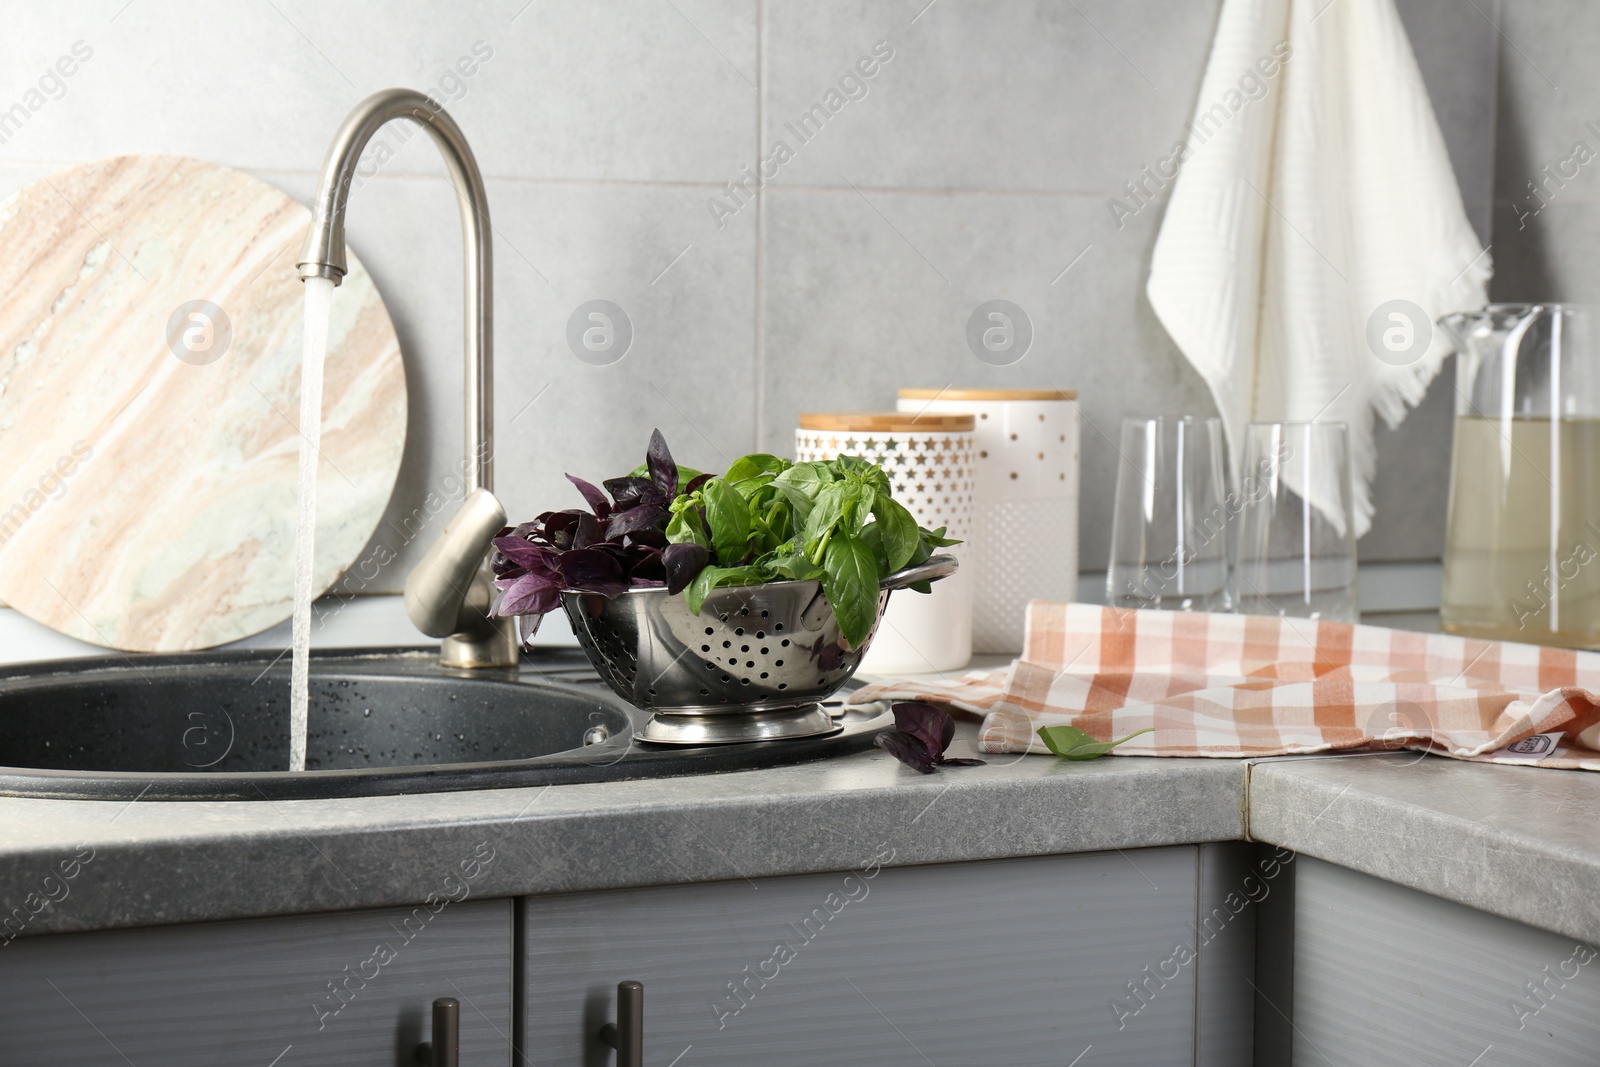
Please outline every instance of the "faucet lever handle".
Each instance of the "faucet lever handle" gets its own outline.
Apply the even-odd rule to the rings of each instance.
[[[494,537],[506,524],[506,511],[492,492],[479,487],[469,493],[455,515],[407,578],[404,590],[404,601],[408,617],[421,632],[432,637],[447,637],[463,629],[462,614]]]

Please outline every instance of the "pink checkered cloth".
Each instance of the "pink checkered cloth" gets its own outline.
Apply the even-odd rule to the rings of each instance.
[[[1104,741],[1154,727],[1114,750],[1119,755],[1258,757],[1370,748],[1415,749],[1466,760],[1600,771],[1600,754],[1577,744],[1577,734],[1600,721],[1600,654],[1394,630],[1383,627],[1240,615],[1125,610],[1035,600],[1029,607],[1024,654],[1010,666],[946,681],[911,681],[870,685],[851,696],[852,703],[887,698],[937,701],[984,715],[978,747],[985,752],[1047,752],[1035,731],[1041,726],[1071,724]]]

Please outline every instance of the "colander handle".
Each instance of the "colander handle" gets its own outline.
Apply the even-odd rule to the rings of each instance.
[[[954,556],[947,554],[935,554],[917,566],[908,567],[884,577],[879,584],[883,590],[894,590],[903,588],[918,582],[936,580],[953,574],[958,568],[958,561]]]

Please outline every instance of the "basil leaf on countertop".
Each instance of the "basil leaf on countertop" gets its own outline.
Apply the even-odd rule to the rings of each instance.
[[[1053,725],[1039,728],[1037,732],[1049,750],[1060,757],[1071,760],[1090,760],[1109,753],[1116,747],[1135,737],[1152,732],[1153,728],[1141,729],[1120,739],[1102,743],[1081,729],[1068,725]]]

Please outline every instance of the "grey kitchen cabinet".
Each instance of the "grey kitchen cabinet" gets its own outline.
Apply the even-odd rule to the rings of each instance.
[[[616,982],[637,979],[644,985],[645,1060],[659,1067],[760,1064],[766,1067],[862,1064],[1038,1064],[1205,1065],[1235,1063],[1250,1034],[1248,985],[1213,1006],[1197,987],[1197,974],[1247,975],[1253,943],[1249,913],[1199,946],[1196,925],[1234,887],[1245,846],[1176,847],[894,868],[883,852],[854,871],[523,899],[519,983],[525,1009],[524,1061],[544,1067],[602,1067],[612,1053],[595,1036],[613,1014]],[[1204,877],[1202,857],[1215,862]]]
[[[460,1000],[460,1062],[466,1067],[486,1067],[511,1063],[513,912],[509,900],[450,902],[441,897],[420,906],[328,914],[16,938],[0,947],[0,1064],[4,1067],[84,1067],[123,1063],[167,1067],[378,1067],[414,1064],[415,1047],[428,1037],[432,1001],[441,996]]]
[[[1600,962],[1595,945],[1521,924],[1311,858],[1295,861],[1293,1040],[1295,1064],[1372,1067],[1429,1064],[1488,1067],[1589,1067],[1600,1060]]]

